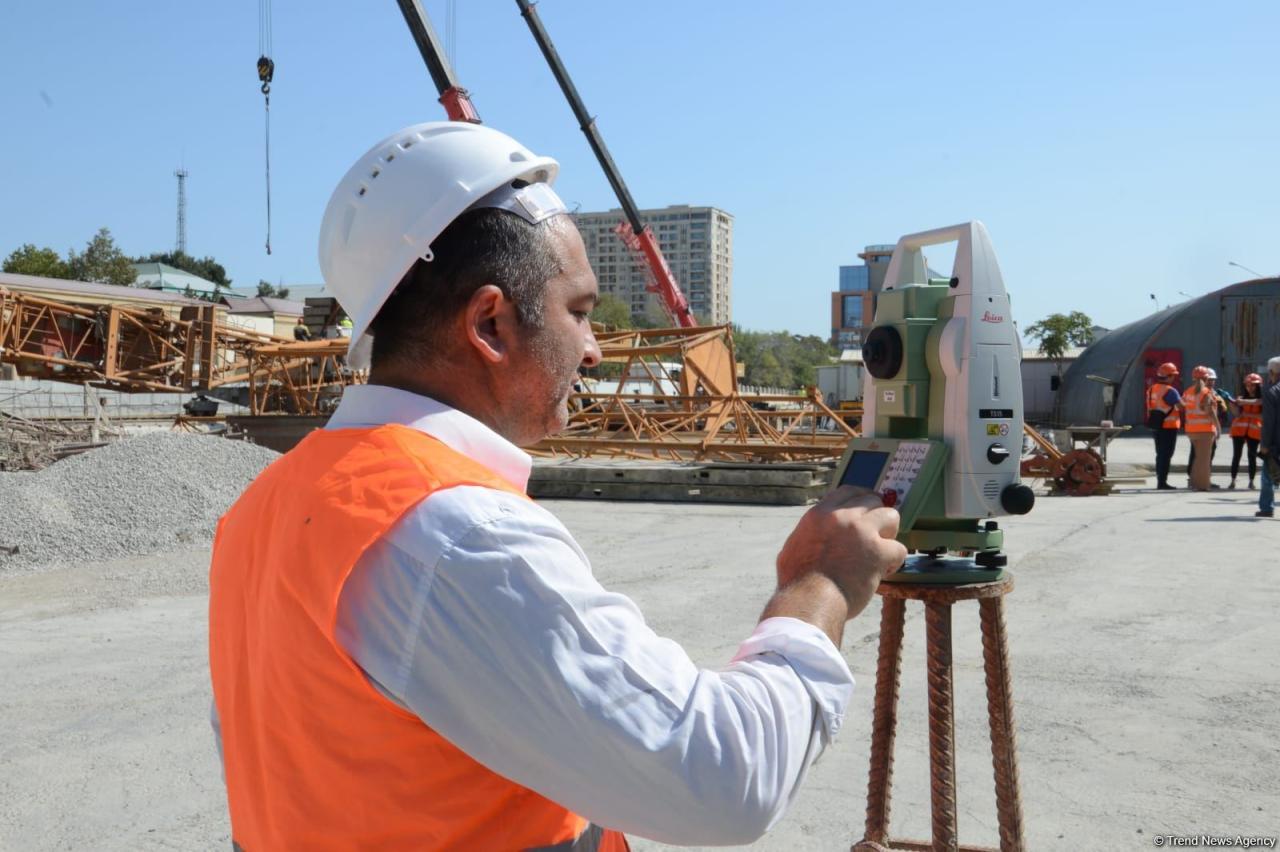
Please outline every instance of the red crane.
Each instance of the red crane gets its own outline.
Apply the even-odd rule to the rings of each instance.
[[[694,327],[698,324],[661,250],[657,239],[650,227],[643,223],[633,199],[614,162],[595,123],[595,119],[588,112],[540,19],[534,5],[526,0],[515,0],[579,123],[580,127],[614,191],[627,219],[615,228],[615,232],[632,251],[638,262],[646,272],[648,290],[657,294],[671,318],[679,327]]]
[[[614,228],[619,237],[631,250],[641,268],[645,270],[648,290],[658,295],[673,322],[680,327],[693,327],[698,325],[651,228],[643,223],[638,210],[591,116],[587,110],[532,4],[524,0],[517,0],[518,6],[569,103],[626,216],[626,220]],[[440,94],[440,100],[450,120],[482,123],[470,99],[467,90],[459,85],[447,60],[443,49],[420,0],[396,0],[399,7]]]
[[[469,97],[468,91],[459,85],[448,62],[444,51],[425,11],[420,0],[396,0],[399,7],[440,94],[439,102],[444,106],[449,120],[481,124],[481,120]]]

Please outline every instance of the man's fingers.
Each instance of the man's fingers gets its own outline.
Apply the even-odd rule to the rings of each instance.
[[[898,533],[900,526],[900,514],[894,509],[885,507],[878,496],[873,495],[869,498],[865,497],[855,498],[850,504],[837,506],[836,512],[844,513],[843,521],[847,523],[851,522],[870,527],[882,538],[894,538]]]
[[[823,500],[843,527],[855,526],[875,533],[873,537],[863,540],[864,556],[870,556],[881,571],[882,576],[897,570],[906,561],[907,548],[896,540],[900,527],[901,518],[896,509],[885,507],[879,494],[864,488],[853,486],[841,486],[828,494]]]
[[[891,539],[895,538],[899,532],[901,517],[896,509],[886,507],[882,505],[867,512],[863,517],[864,522],[872,524],[882,538]]]
[[[863,487],[850,485],[843,485],[832,491],[825,499],[836,508],[853,508],[872,509],[883,506],[882,498],[875,492]]]
[[[895,572],[902,567],[908,556],[907,548],[902,543],[892,539],[881,541],[879,547],[882,560],[881,564],[886,566],[882,573],[882,577]]]

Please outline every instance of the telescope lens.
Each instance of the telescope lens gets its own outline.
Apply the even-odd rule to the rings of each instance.
[[[891,326],[876,326],[868,335],[863,348],[863,358],[866,369],[874,378],[884,380],[890,379],[899,372],[902,364],[903,346],[901,337],[897,329]]]

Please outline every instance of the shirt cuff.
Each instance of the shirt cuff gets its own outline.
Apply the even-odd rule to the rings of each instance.
[[[761,621],[748,639],[743,642],[732,662],[737,663],[765,654],[777,654],[786,660],[818,707],[826,742],[830,743],[839,731],[848,705],[853,695],[855,680],[841,653],[824,632],[812,624],[790,617],[773,617]]]

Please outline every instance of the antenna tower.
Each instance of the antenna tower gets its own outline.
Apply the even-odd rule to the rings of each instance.
[[[176,251],[180,253],[186,253],[187,248],[186,231],[186,204],[185,181],[189,174],[186,169],[181,167],[173,173],[178,180],[177,211]]]

